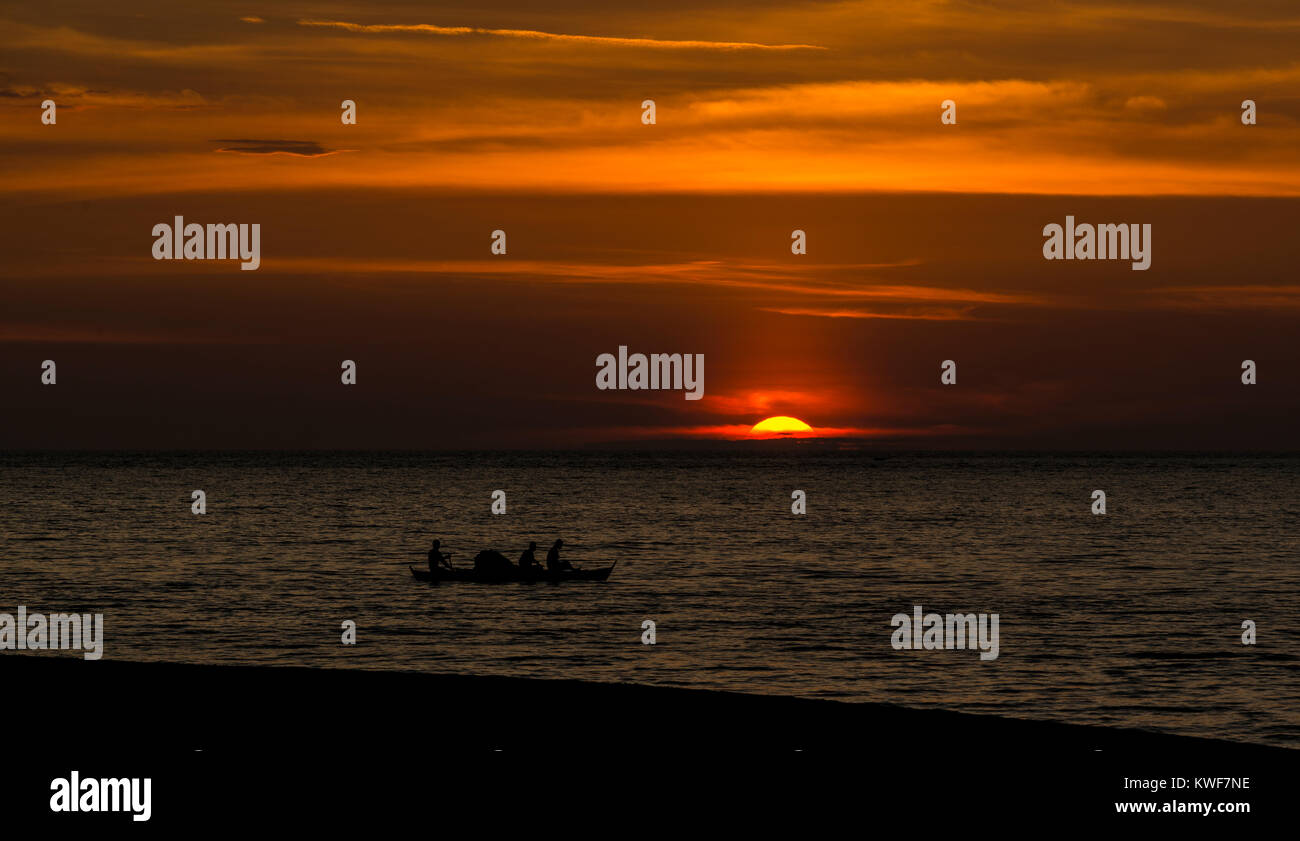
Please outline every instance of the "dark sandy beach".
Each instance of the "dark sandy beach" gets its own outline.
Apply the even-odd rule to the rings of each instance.
[[[955,749],[1022,753],[1114,751],[1133,754],[1206,755],[1246,759],[1293,756],[1298,752],[1278,748],[1147,732],[868,704],[621,684],[331,669],[276,668],[72,660],[66,658],[5,655],[0,666],[6,685],[35,688],[44,715],[62,721],[77,720],[88,698],[95,699],[96,716],[106,725],[93,731],[41,731],[41,741],[113,744],[124,738],[138,746],[152,744],[202,749],[258,746],[267,737],[300,747],[319,744],[326,727],[331,745],[373,748],[379,740],[428,741],[442,750],[582,749],[600,751],[653,748],[706,752],[716,750],[766,752]]]
[[[1248,791],[1163,793],[1163,797],[1246,799],[1257,814],[1271,814],[1294,789],[1300,756],[1287,749],[1162,734],[876,705],[630,685],[347,670],[202,666],[7,655],[0,659],[0,674],[12,703],[8,741],[31,761],[30,772],[6,794],[15,810],[46,817],[47,780],[76,768],[84,773],[148,775],[155,779],[155,817],[149,826],[192,826],[195,813],[237,825],[251,808],[293,809],[294,820],[315,822],[432,808],[428,799],[484,815],[502,803],[549,808],[579,796],[591,802],[583,810],[638,810],[655,801],[654,821],[670,821],[703,804],[716,809],[720,798],[751,821],[795,808],[863,814],[884,808],[926,810],[940,797],[949,816],[988,814],[996,804],[1004,826],[1011,801],[1020,820],[1067,813],[1075,820],[1143,820],[1115,814],[1114,801],[1153,798],[1124,784],[1130,778],[1248,776]]]

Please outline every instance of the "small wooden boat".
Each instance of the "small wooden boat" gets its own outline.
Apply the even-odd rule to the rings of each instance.
[[[516,567],[508,572],[488,572],[471,569],[439,569],[436,576],[428,570],[408,567],[417,580],[435,583],[460,581],[479,583],[504,583],[513,582],[536,583],[559,583],[569,581],[606,581],[617,563],[606,567],[588,568],[552,572],[543,569],[534,572],[524,573]]]

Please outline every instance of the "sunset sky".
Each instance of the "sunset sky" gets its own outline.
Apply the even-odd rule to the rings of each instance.
[[[0,3],[0,447],[508,448],[741,438],[765,416],[794,415],[827,436],[905,447],[1291,449],[1300,400],[1296,229],[1300,224],[1300,8],[1293,2],[800,2],[516,3]],[[189,222],[260,223],[262,268],[243,273],[234,262],[153,261],[151,228],[179,214]],[[681,392],[597,391],[595,358],[622,345],[631,351],[705,354],[705,399],[686,402]],[[1152,268],[1135,273],[1126,261],[1046,262],[1041,228],[1070,214],[1082,222],[1152,224]],[[341,360],[357,360],[358,385],[339,384]],[[957,361],[958,385],[939,385],[940,362]],[[1259,363],[1259,385],[1241,385],[1241,360]],[[58,385],[39,384],[43,359],[58,362]],[[808,255],[790,254],[791,230],[807,231]],[[940,125],[940,102],[956,101],[958,125]],[[508,254],[488,252],[494,229],[508,232]],[[1258,125],[1241,125],[1242,100],[1257,102]],[[357,102],[357,125],[340,123],[341,100]],[[41,124],[41,101],[57,101],[57,125]],[[657,124],[642,125],[642,100],[656,100]]]

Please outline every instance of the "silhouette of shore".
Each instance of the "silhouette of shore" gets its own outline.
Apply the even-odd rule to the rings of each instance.
[[[532,830],[540,819],[571,828],[575,819],[607,828],[630,820],[668,830],[707,816],[730,826],[805,826],[810,818],[916,820],[939,812],[958,822],[978,817],[1006,826],[1043,827],[1067,814],[1072,825],[1128,825],[1141,817],[1117,813],[1117,801],[1246,802],[1252,813],[1231,816],[1232,822],[1287,814],[1299,777],[1300,751],[1138,731],[865,704],[648,686],[374,671],[73,660],[58,656],[0,655],[0,677],[13,699],[9,743],[26,760],[0,800],[8,818],[49,823],[50,781],[76,770],[83,776],[150,777],[154,785],[153,828],[244,827],[250,814],[287,814],[297,827],[338,827],[341,820],[369,825],[477,814]],[[1250,787],[1228,791],[1192,790],[1195,778],[1244,778]],[[1134,787],[1134,780],[1187,779],[1187,789],[1153,792]]]
[[[132,744],[158,742],[196,747],[256,744],[269,733],[280,743],[373,745],[378,738],[399,738],[406,743],[434,733],[441,749],[484,750],[560,746],[615,750],[640,746],[744,749],[761,751],[822,750],[986,750],[1018,753],[1116,751],[1135,754],[1212,755],[1247,759],[1300,754],[1287,749],[1142,731],[869,704],[627,684],[377,671],[72,660],[64,657],[9,655],[0,657],[0,674],[8,686],[40,687],[42,718],[76,720],[92,705],[98,719],[113,726],[66,734],[78,743],[107,742],[128,734]],[[46,731],[28,736],[56,742],[63,731]]]

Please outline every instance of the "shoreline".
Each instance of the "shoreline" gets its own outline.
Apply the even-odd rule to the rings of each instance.
[[[609,751],[627,748],[722,748],[765,751],[822,750],[976,750],[1018,755],[1105,752],[1136,756],[1210,756],[1245,760],[1300,759],[1297,749],[1140,730],[869,703],[746,694],[703,689],[526,678],[277,666],[206,665],[112,660],[86,661],[46,655],[0,655],[0,675],[7,685],[35,701],[41,717],[70,722],[84,717],[89,705],[106,725],[99,734],[22,731],[16,737],[81,745],[114,743],[122,735],[136,746],[163,745],[202,750],[256,744],[269,736],[282,744],[372,747],[389,737],[407,744],[426,738],[442,749],[485,750],[563,746]]]
[[[276,815],[296,827],[363,825],[460,819],[535,829],[540,821],[591,821],[602,828],[657,825],[673,833],[709,814],[733,827],[750,824],[768,831],[785,820],[806,828],[809,816],[917,822],[1041,829],[1055,821],[1116,827],[1144,819],[1116,808],[1136,802],[1183,810],[1187,804],[1246,804],[1232,819],[1288,815],[1300,775],[1300,750],[1140,731],[861,703],[624,684],[297,667],[195,665],[0,655],[0,677],[10,689],[10,742],[23,759],[17,782],[0,793],[0,809],[11,820],[67,827],[47,806],[59,778],[149,778],[154,791],[152,826],[190,830],[198,825],[246,831],[250,815]]]

